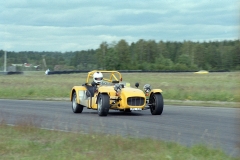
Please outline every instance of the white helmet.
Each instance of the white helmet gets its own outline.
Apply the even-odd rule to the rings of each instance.
[[[93,80],[96,84],[100,84],[102,82],[103,78],[103,74],[100,72],[95,72],[93,75]]]

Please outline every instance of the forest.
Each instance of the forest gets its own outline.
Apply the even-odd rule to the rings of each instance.
[[[130,44],[125,40],[120,40],[117,42],[106,43],[108,42],[102,42],[97,49],[92,49],[79,51],[75,51],[67,52],[61,53],[63,52],[44,51],[40,52],[32,51],[23,51],[19,52],[11,51],[7,51],[7,66],[10,66],[14,64],[25,64],[23,63],[32,64],[28,67],[17,67],[17,71],[32,70],[44,70],[48,68],[51,70],[91,70],[95,69],[114,70],[135,70],[158,71],[195,71],[199,70],[218,71],[231,71],[240,70],[240,40],[229,40],[219,41],[199,42],[185,41],[181,42],[161,41],[157,42],[154,40],[145,40],[141,39]],[[4,60],[4,51],[0,49],[0,70],[3,70]]]

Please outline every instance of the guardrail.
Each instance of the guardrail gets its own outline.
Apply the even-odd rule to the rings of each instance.
[[[67,74],[80,73],[87,73],[90,71],[50,71],[49,70],[48,75],[59,74]]]
[[[14,72],[10,71],[8,72],[0,72],[0,74],[4,75],[8,75],[19,74],[23,74],[23,72]]]
[[[155,70],[116,70],[122,73],[179,73],[183,72],[181,73],[186,72],[197,72],[196,70],[190,71],[179,71],[173,70],[169,71]],[[59,74],[66,74],[81,73],[87,73],[91,71],[89,70],[79,70],[75,71],[50,71],[49,70],[48,75]],[[217,71],[208,71],[211,72],[230,72],[227,70],[219,70]]]
[[[155,71],[147,70],[116,70],[122,73],[177,73],[196,72],[198,71],[173,71],[175,70],[170,71],[154,70]],[[75,71],[50,71],[49,70],[48,75],[59,74],[65,74],[82,73],[87,73],[92,70],[77,70]],[[10,71],[8,72],[0,72],[0,75],[11,75],[18,74],[22,74],[25,72],[19,72],[21,71],[15,72]],[[229,70],[225,70],[211,71],[211,70],[208,72],[230,72]],[[38,71],[32,71],[35,72],[40,72]]]

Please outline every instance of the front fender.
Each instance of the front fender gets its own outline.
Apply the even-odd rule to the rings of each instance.
[[[111,96],[112,94],[115,95],[115,91],[113,87],[114,86],[102,86],[98,88],[98,92],[101,93],[106,93]]]
[[[152,89],[150,93],[150,95],[154,93],[160,93],[164,92],[160,89]]]

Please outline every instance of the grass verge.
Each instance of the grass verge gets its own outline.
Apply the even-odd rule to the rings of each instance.
[[[226,73],[211,73],[204,75],[198,75],[191,73],[145,73],[127,74],[125,75],[126,79],[130,79],[132,84],[135,81],[139,81],[142,86],[146,83],[151,84],[155,88],[161,88],[163,91],[163,95],[165,99],[173,100],[192,101],[213,101],[236,102],[240,102],[240,95],[239,97],[240,89],[240,72],[228,72]]]
[[[0,159],[8,160],[9,159],[43,159],[48,160],[57,159],[59,160],[72,159],[115,160],[113,159],[124,160],[128,159],[137,160],[145,159],[160,160],[158,159],[167,160],[175,159],[182,160],[190,159],[199,160],[237,160],[237,158],[230,157],[220,150],[207,147],[203,145],[196,145],[192,147],[185,147],[175,143],[143,138],[145,139],[125,138],[116,135],[116,136],[101,134],[97,134],[93,133],[89,134],[76,133],[39,129],[29,125],[8,126],[2,123],[0,126]]]
[[[190,73],[122,73],[123,80],[130,82],[132,87],[134,87],[135,82],[139,82],[141,89],[145,83],[151,84],[152,88],[159,88],[163,90],[163,96],[166,104],[187,105],[215,106],[232,107],[240,107],[239,103],[240,101],[240,72],[227,72],[225,73],[210,73],[205,75],[201,75]],[[32,99],[43,100],[66,99],[68,100],[71,88],[77,85],[82,85],[86,80],[87,73],[55,75],[46,76],[43,72],[27,72],[22,75],[0,75],[0,98],[11,99]],[[224,103],[217,103],[222,102]]]

